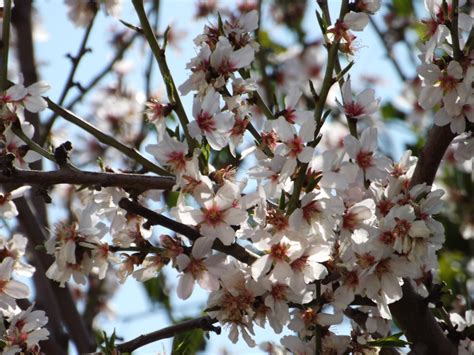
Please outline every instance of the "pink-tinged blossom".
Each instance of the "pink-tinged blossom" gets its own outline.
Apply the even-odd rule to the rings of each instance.
[[[211,50],[205,42],[201,47],[198,55],[194,58],[187,64],[186,68],[191,70],[193,72],[188,79],[184,83],[179,86],[179,90],[182,95],[185,95],[194,90],[198,91],[200,93],[204,93],[208,85],[206,78],[206,74],[210,69],[210,62]]]
[[[28,148],[24,141],[20,138],[12,131],[12,126],[7,126],[9,127],[5,129],[4,133],[5,148],[6,152],[14,154],[15,158],[13,162],[14,166],[20,168],[25,169],[29,169],[29,164],[39,160],[42,158],[40,154]],[[21,122],[21,128],[23,132],[28,138],[33,139],[34,133],[34,127],[31,123],[27,122]]]
[[[281,155],[275,155],[274,157],[260,161],[260,164],[250,169],[249,174],[252,178],[256,179],[263,187],[266,195],[273,198],[278,198],[281,194],[282,189],[289,187],[289,179],[292,172],[287,169],[288,165],[287,163],[288,159]]]
[[[18,215],[18,211],[15,204],[12,200],[13,200],[22,196],[32,187],[30,186],[23,186],[8,192],[0,193],[0,216],[9,219],[13,218]]]
[[[390,165],[390,161],[388,158],[381,156],[376,156],[375,153],[377,146],[377,128],[368,128],[363,131],[359,140],[350,135],[346,136],[344,140],[344,147],[348,155],[359,168],[360,170],[359,177],[362,177],[371,181],[383,179],[387,175],[386,168]]]
[[[314,148],[307,145],[314,137],[314,133],[315,127],[314,120],[311,119],[307,120],[301,125],[297,134],[294,125],[288,123],[283,117],[279,117],[278,119],[272,122],[276,132],[284,144],[277,147],[276,152],[278,154],[285,155],[296,163],[296,159],[307,164],[311,159],[314,152]],[[292,168],[295,164],[291,164]]]
[[[105,7],[105,11],[109,14],[116,17],[120,14],[122,6],[122,0],[100,0],[102,1],[94,0],[91,2],[87,2],[71,0],[63,0],[69,9],[68,14],[69,19],[78,27],[85,27],[90,24],[95,15],[96,10],[101,4]]]
[[[259,249],[265,251],[266,254],[258,258],[252,265],[252,276],[256,281],[261,277],[267,275],[271,268],[270,276],[277,281],[286,282],[287,279],[291,279],[293,275],[293,271],[290,264],[297,259],[302,256],[304,249],[301,241],[295,241],[291,240],[286,237],[275,239],[263,239],[254,245]]]
[[[345,164],[341,162],[345,154],[338,153],[336,149],[328,149],[321,154],[314,156],[310,163],[309,169],[317,176],[322,173],[322,177],[318,183],[319,187],[328,191],[334,189],[338,191],[344,191],[349,187],[349,183],[355,181],[358,173],[358,168],[351,164]]]
[[[231,226],[242,224],[247,218],[246,208],[251,206],[242,206],[240,202],[240,196],[241,190],[239,186],[228,181],[227,180],[214,196],[210,196],[202,201],[202,206],[200,209],[184,206],[178,206],[175,213],[181,222],[190,225],[199,226],[200,231],[203,236],[212,240],[217,238],[221,240],[224,245],[229,245],[235,240],[235,232]]]
[[[466,118],[469,122],[474,123],[474,97],[470,98],[470,102],[462,102],[464,101],[457,102],[453,105],[449,106],[446,105],[436,112],[434,119],[435,124],[439,126],[444,126],[450,123],[450,128],[453,133],[458,134],[463,133],[466,129]]]
[[[180,176],[184,172],[188,163],[188,159],[185,157],[188,152],[188,147],[186,142],[182,142],[173,137],[172,139],[165,131],[158,144],[150,144],[145,147],[146,151],[154,156],[157,161],[162,165],[170,167],[171,170]]]
[[[445,41],[452,44],[452,41],[448,25],[451,21],[452,13],[452,1],[448,0],[448,12],[447,14],[443,8],[443,0],[425,0],[424,2],[426,10],[430,13],[430,18],[426,20],[422,20],[426,27],[426,37],[428,40],[424,48],[423,58],[425,63],[433,61],[433,56],[437,47],[441,47]],[[468,32],[471,30],[473,22],[472,18],[469,14],[459,11],[458,18],[458,32]],[[461,7],[467,2],[464,0],[460,0],[458,6]]]
[[[296,292],[301,292],[307,285],[316,280],[321,280],[327,276],[328,272],[326,268],[322,263],[328,261],[330,258],[331,248],[327,245],[322,243],[318,244],[314,243],[305,249],[301,256],[293,260],[290,264],[293,274],[289,281],[289,286]]]
[[[292,318],[288,326],[289,329],[296,331],[301,338],[314,336],[314,327],[318,325],[326,327],[333,325],[342,323],[343,319],[343,313],[340,311],[333,314],[325,313],[314,308],[307,308],[302,310],[300,309],[295,309],[291,312]]]
[[[302,125],[308,121],[314,121],[313,112],[306,110],[297,109],[297,106],[302,94],[301,91],[294,87],[285,98],[285,108],[278,113],[279,118],[281,115],[291,125],[296,123]]]
[[[48,339],[50,332],[45,328],[44,328],[48,321],[44,311],[40,310],[33,311],[33,304],[28,309],[13,316],[9,321],[9,326],[5,331],[4,338],[2,339],[5,343],[5,345],[2,349],[2,354],[7,355],[11,355],[21,353],[36,354],[39,350],[39,342],[43,341]]]
[[[157,130],[157,138],[160,140],[166,132],[166,117],[170,115],[174,107],[170,103],[165,104],[154,98],[151,98],[146,104],[147,109],[145,111],[146,116],[148,121],[149,122],[154,124]]]
[[[229,76],[239,69],[249,66],[254,59],[255,51],[249,44],[235,51],[229,41],[226,37],[220,36],[215,48],[210,57],[210,65],[218,75],[218,77],[214,85],[217,88],[222,87]]]
[[[290,216],[289,223],[293,230],[301,231],[303,233],[308,233],[313,236],[317,236],[317,238],[321,238],[326,241],[331,240],[334,234],[333,232],[336,222],[336,216],[340,216],[344,210],[344,206],[342,202],[339,198],[328,196],[327,197],[320,193],[311,192],[304,195],[301,201],[301,207],[296,209]]]
[[[375,205],[373,199],[366,199],[354,204],[346,209],[342,217],[341,232],[341,236],[348,236],[357,229],[363,228],[369,224],[370,219],[374,217]]]
[[[420,93],[419,102],[420,106],[424,109],[427,110],[432,108],[443,101],[444,105],[452,108],[458,100],[458,97],[464,93],[464,88],[461,82],[464,74],[461,66],[458,62],[453,60],[449,63],[447,69],[441,70],[436,64],[424,64],[418,67],[417,71],[420,77],[423,81],[423,85]]]
[[[345,82],[342,88],[342,92],[343,102],[342,109],[347,117],[357,119],[365,118],[370,116],[375,113],[378,109],[380,100],[375,98],[375,91],[372,89],[366,89],[360,93],[353,100],[352,93],[350,76]]]
[[[232,112],[221,112],[219,106],[219,100],[220,96],[214,89],[210,88],[202,100],[198,96],[194,99],[193,108],[193,115],[195,120],[188,124],[189,133],[194,138],[201,140],[203,136],[205,136],[210,146],[215,150],[222,150],[228,143],[230,131],[234,123]]]
[[[270,310],[266,315],[269,321],[270,325],[276,333],[280,333],[285,325],[289,322],[290,318],[288,302],[293,302],[303,304],[312,300],[312,293],[305,290],[299,293],[294,292],[286,283],[276,282],[269,278],[262,278],[261,282],[263,286],[268,292],[264,295],[264,303]]]
[[[209,247],[200,244],[199,239],[194,244],[191,255],[181,254],[176,258],[176,265],[181,272],[177,288],[177,296],[182,299],[186,299],[190,297],[194,288],[195,281],[197,281],[202,288],[211,291],[215,291],[219,289],[219,276],[224,272],[223,263],[226,257],[224,254],[216,254],[208,256],[209,252]]]
[[[357,2],[356,0],[356,5],[357,9],[366,13],[373,14],[379,10],[381,6],[381,0],[358,0]]]
[[[17,108],[21,105],[29,111],[35,113],[45,110],[47,107],[47,102],[40,96],[45,92],[51,88],[46,82],[42,81],[32,84],[27,87],[24,87],[22,77],[20,77],[20,83],[14,85],[9,88],[6,93],[0,96],[0,102],[7,104],[11,111],[15,112]]]
[[[84,284],[86,281],[86,276],[95,268],[97,269],[99,278],[104,278],[109,264],[109,259],[113,260],[113,255],[109,250],[107,244],[102,244],[100,240],[106,231],[103,223],[99,221],[95,205],[89,204],[81,212],[79,216],[79,222],[67,223],[56,223],[54,233],[45,244],[48,254],[54,255],[55,259],[54,263],[50,266],[46,273],[47,277],[60,283],[60,287],[64,287],[71,275],[77,283]]]
[[[14,308],[16,307],[16,299],[21,299],[29,297],[30,293],[28,286],[21,282],[12,279],[12,274],[14,267],[15,262],[12,258],[8,257],[0,263],[0,309],[8,309],[9,307]]]
[[[0,237],[0,261],[2,261],[6,258],[12,258],[15,262],[13,268],[16,274],[24,276],[31,277],[35,271],[35,268],[31,265],[24,263],[22,260],[25,255],[28,239],[19,234],[15,234],[14,236],[7,241]]]
[[[381,259],[376,265],[372,274],[368,275],[364,283],[367,296],[376,303],[381,316],[385,319],[391,319],[392,317],[390,312],[389,305],[399,300],[403,295],[402,289],[403,281],[400,276],[404,275],[404,264],[406,264],[406,259],[401,257],[395,257]]]
[[[226,273],[220,275],[222,287],[218,290],[211,293],[207,306],[209,310],[209,315],[217,319],[223,324],[230,327],[229,338],[233,343],[237,342],[240,333],[248,345],[252,347],[256,345],[254,340],[249,336],[254,334],[253,327],[253,320],[255,316],[255,304],[256,298],[264,293],[265,289],[258,283],[251,278],[247,271],[245,266],[236,262],[233,269],[231,269]]]
[[[233,19],[225,21],[224,26],[224,32],[226,36],[231,36],[237,34],[249,33],[255,31],[258,27],[258,11],[252,10],[241,16],[233,18]]]
[[[402,206],[396,206],[392,208],[390,212],[386,217],[386,224],[393,226],[393,232],[395,239],[393,247],[399,254],[406,254],[410,252],[412,248],[413,238],[428,238],[431,232],[423,220],[416,220],[415,212],[412,206],[406,205]]]

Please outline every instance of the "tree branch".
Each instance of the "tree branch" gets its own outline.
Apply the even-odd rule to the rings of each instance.
[[[103,132],[94,126],[70,111],[58,105],[47,97],[44,98],[46,100],[50,109],[58,114],[68,121],[76,125],[89,133],[95,137],[101,142],[109,146],[111,146],[142,165],[146,169],[160,175],[171,176],[171,173],[160,167],[148,159],[136,150],[125,145],[117,140],[113,137]]]
[[[218,321],[207,316],[202,317],[182,322],[147,334],[141,335],[138,337],[127,342],[117,345],[116,349],[122,353],[129,353],[143,346],[156,341],[159,340],[172,337],[180,333],[195,329],[201,329],[207,331],[213,331],[220,335],[221,328],[213,325]]]
[[[0,183],[16,183],[21,184],[49,186],[59,184],[98,186],[102,187],[115,186],[123,188],[129,188],[143,191],[150,190],[171,190],[175,183],[175,179],[172,177],[152,176],[148,175],[116,173],[100,172],[78,171],[67,169],[63,169],[55,171],[41,171],[14,169],[11,175],[0,174]]]
[[[83,89],[65,106],[67,110],[72,110],[76,104],[82,100],[86,94],[100,82],[113,68],[116,62],[122,59],[126,50],[130,47],[134,40],[134,39],[138,37],[138,33],[136,33],[118,49],[115,55],[109,63],[86,85],[82,87]],[[44,125],[45,131],[50,132],[53,125],[56,119],[59,115],[55,111],[46,121]],[[45,135],[43,141],[46,141],[47,137]]]
[[[80,62],[85,53],[91,50],[86,49],[87,42],[93,26],[96,17],[97,11],[96,11],[90,23],[86,29],[77,53],[75,57],[69,56],[72,62],[72,66],[61,94],[58,103],[59,106],[63,105],[64,102],[69,91],[74,85],[74,77]],[[48,121],[43,132],[39,141],[39,145],[44,146],[57,115],[55,115],[53,119]]]
[[[192,152],[197,145],[196,140],[190,136],[187,126],[189,122],[178,92],[167,63],[166,61],[165,52],[159,45],[149,22],[143,6],[143,0],[131,0],[138,16],[143,29],[143,33],[157,62],[165,84],[169,101],[173,105],[185,135],[189,148],[189,152]]]
[[[139,215],[147,219],[149,225],[160,225],[185,236],[190,240],[194,241],[203,236],[193,227],[180,223],[146,208],[137,203],[123,197],[119,202],[119,206],[131,214]],[[220,240],[216,239],[212,247],[216,250],[231,256],[244,263],[250,265],[259,257],[257,256],[240,245],[236,243],[226,246]]]
[[[415,291],[412,287],[409,280],[405,279],[403,287],[403,298],[389,306],[393,315],[400,327],[405,333],[409,341],[413,343],[412,348],[416,351],[424,351],[428,354],[457,354],[457,349],[445,335],[430,310],[426,301],[419,295]],[[419,159],[412,178],[410,186],[412,187],[418,184],[425,183],[432,186],[438,168],[446,150],[455,136],[451,131],[450,126],[447,125],[442,127],[434,126],[430,130],[426,144],[420,154]]]
[[[3,4],[2,31],[1,45],[0,68],[0,92],[6,89],[7,80],[8,72],[8,66],[10,34],[11,12],[11,0],[5,0]]]
[[[83,321],[77,309],[69,289],[65,287],[61,288],[54,282],[45,277],[54,295],[54,299],[48,301],[58,305],[61,311],[60,314],[69,334],[80,353],[94,352],[96,348],[95,341],[85,328]],[[15,204],[18,206],[19,214],[18,218],[22,226],[26,232],[30,243],[33,243],[34,246],[43,245],[47,238],[42,227],[38,222],[26,199],[22,197],[15,200]],[[39,251],[35,248],[32,248],[35,257],[42,266],[46,271],[53,262],[53,258],[49,255]]]

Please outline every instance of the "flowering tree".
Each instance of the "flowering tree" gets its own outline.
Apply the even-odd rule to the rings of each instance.
[[[129,353],[159,339],[175,336],[174,353],[195,353],[205,342],[203,331],[220,333],[222,326],[233,343],[239,339],[270,354],[396,353],[406,345],[416,354],[466,354],[474,352],[474,321],[470,306],[473,294],[473,260],[468,255],[473,246],[472,161],[474,153],[474,35],[471,3],[455,0],[425,0],[425,10],[412,1],[342,0],[338,14],[331,14],[327,1],[319,0],[313,31],[322,37],[312,42],[302,23],[307,4],[305,0],[244,1],[231,8],[219,7],[215,1],[199,1],[196,16],[210,18],[201,35],[193,39],[197,55],[186,65],[190,76],[182,83],[175,83],[165,53],[178,37],[175,29],[158,30],[159,1],[132,0],[137,23],[126,23],[113,33],[116,54],[88,85],[79,83],[76,75],[98,12],[104,11],[116,18],[121,17],[119,0],[66,1],[69,19],[85,30],[58,100],[47,98],[48,84],[38,80],[33,48],[31,0],[3,0],[0,74],[1,168],[0,213],[5,226],[0,244],[0,310],[3,317],[0,346],[3,354],[63,354],[71,342],[79,352]],[[198,286],[210,294],[201,318],[180,321],[126,342],[103,332],[95,321],[120,283],[134,277],[172,314],[164,287],[169,268],[179,273],[175,295],[187,300]],[[357,33],[371,28],[379,36],[392,66],[406,86],[401,99],[382,103],[368,80],[366,89],[354,94],[351,70],[357,63]],[[126,86],[126,69],[117,64],[135,41],[145,47],[146,100],[142,100]],[[381,133],[384,140],[400,137],[395,120],[412,129],[416,143],[398,159],[391,149],[378,149]],[[268,14],[298,42],[293,48],[286,48],[261,22]],[[151,72],[156,65],[162,76],[167,95],[152,95]],[[274,343],[261,343],[254,335],[255,326],[272,329],[276,333]],[[91,92],[96,99],[85,107],[86,120],[73,112],[76,104]],[[410,52],[420,48],[410,67],[400,64],[400,45]],[[63,119],[78,127],[66,132],[55,131],[56,122]],[[98,87],[108,73],[118,78],[115,86]],[[351,328],[344,334],[334,334],[335,325],[343,323]],[[181,98],[192,96],[192,107],[185,107]],[[17,275],[33,277],[29,287]],[[187,341],[179,340],[184,332],[192,332]],[[277,336],[286,328],[293,335]]]

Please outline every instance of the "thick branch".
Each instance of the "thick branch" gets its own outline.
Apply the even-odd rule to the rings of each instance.
[[[80,353],[94,352],[96,347],[94,340],[85,328],[81,317],[77,309],[71,294],[68,288],[61,288],[54,282],[45,278],[45,282],[48,282],[55,298],[48,301],[54,304],[57,304],[60,310],[60,314],[69,334]],[[38,223],[35,215],[24,198],[20,198],[15,200],[16,205],[18,206],[19,214],[18,218],[28,237],[30,243],[36,246],[43,245],[47,238],[42,228]],[[35,257],[42,266],[43,270],[47,270],[53,261],[53,258],[49,255],[39,251],[35,248],[32,248]]]
[[[403,299],[390,305],[390,309],[394,317],[402,330],[404,330],[408,340],[413,343],[412,349],[418,353],[435,354],[457,354],[456,348],[444,334],[430,310],[426,301],[414,291],[409,280],[405,280],[403,287]],[[451,132],[450,126],[447,125],[443,127],[433,126],[429,133],[427,141],[419,157],[418,163],[411,181],[411,187],[424,182],[428,185],[432,185],[438,168],[446,150],[453,139],[455,135]]]
[[[27,86],[38,81],[38,76],[36,68],[35,53],[35,49],[33,41],[32,4],[32,0],[25,0],[21,1],[15,1],[15,6],[12,10],[12,22],[16,31],[16,35],[19,40],[16,41],[17,51],[17,56],[20,66],[20,70],[24,79],[24,85]],[[40,224],[44,226],[48,225],[47,210],[44,201],[40,198],[31,198],[37,214],[36,216],[39,220]],[[33,113],[25,110],[24,114],[27,121],[31,123],[34,127],[34,134],[32,138],[34,141],[38,141],[42,128],[38,113]],[[30,164],[30,168],[37,170],[42,170],[42,159]]]
[[[124,188],[130,188],[143,191],[152,189],[163,190],[171,190],[176,180],[172,177],[163,177],[135,174],[79,171],[64,169],[56,171],[38,171],[15,169],[12,174],[8,176],[4,175],[0,175],[0,183],[12,183],[32,185],[36,184],[46,186],[60,184],[83,185],[102,186],[100,187],[116,186]]]
[[[122,353],[130,353],[135,350],[150,343],[163,339],[172,337],[180,333],[195,329],[201,329],[207,331],[213,331],[220,335],[221,328],[213,325],[218,321],[207,316],[206,316],[186,321],[146,334],[140,336],[127,342],[117,345],[116,349]]]
[[[160,225],[185,236],[190,240],[194,241],[203,236],[193,227],[180,223],[146,208],[137,203],[122,197],[119,203],[119,206],[131,214],[139,215],[147,219],[149,225]],[[257,256],[236,243],[228,246],[224,245],[220,240],[216,239],[213,245],[213,249],[234,257],[238,260],[246,264],[252,264],[257,258]]]
[[[0,64],[0,92],[6,89],[7,78],[8,72],[8,66],[10,29],[11,11],[11,0],[7,0],[3,2],[2,33],[1,44],[0,51],[1,49]]]

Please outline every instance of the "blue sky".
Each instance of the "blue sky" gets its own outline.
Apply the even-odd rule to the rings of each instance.
[[[77,29],[67,18],[66,9],[61,0],[44,0],[35,2],[44,28],[48,35],[48,40],[36,43],[36,60],[41,63],[40,72],[42,78],[53,86],[49,94],[54,100],[58,97],[70,68],[70,61],[64,56],[68,53],[75,53],[82,37],[83,29]],[[162,328],[168,324],[166,316],[159,311],[150,311],[150,306],[142,287],[131,278],[120,290],[111,302],[119,317],[111,320],[101,318],[100,326],[110,334],[115,327],[117,334],[128,340],[143,333]],[[206,21],[196,22],[193,18],[195,10],[193,0],[162,0],[160,20],[161,31],[169,24],[188,33],[180,44],[181,52],[170,49],[167,54],[173,76],[177,85],[185,81],[188,74],[184,68],[189,59],[195,55],[192,39],[201,32]],[[388,99],[399,93],[402,87],[374,32],[370,30],[358,35],[359,49],[355,56],[355,64],[352,71],[353,85],[357,91],[363,88],[358,79],[361,75],[382,76],[385,82],[377,88],[377,96]],[[117,20],[100,14],[95,24],[90,43],[92,50],[82,61],[76,76],[84,83],[105,65],[113,52],[105,43],[110,39],[110,26],[122,26]],[[241,341],[235,346],[224,336],[211,336],[206,354],[219,354],[224,347],[231,354],[261,354],[257,349],[251,350]],[[198,314],[205,304],[207,293],[200,290],[191,300],[183,301],[174,298],[173,303],[180,314],[189,316]],[[129,85],[137,89],[143,88],[143,78],[140,71],[142,60],[141,49],[136,46],[133,51],[129,52],[126,58],[137,64],[135,73],[130,76]],[[311,8],[306,16],[305,27],[311,38],[319,37],[319,27],[316,21],[314,1],[309,1]],[[170,339],[141,348],[136,354],[170,353]],[[121,18],[133,24],[139,24],[128,1],[124,1],[126,5]],[[278,341],[279,336],[270,331],[262,331],[256,326],[258,342],[269,340]],[[272,27],[272,35],[286,43],[291,44],[293,38],[286,32]],[[188,95],[182,99],[187,112],[191,112],[192,96]],[[333,19],[338,12],[339,1],[329,1]],[[155,68],[154,90],[162,88],[161,81]],[[170,281],[176,283],[175,273],[170,271]],[[235,1],[221,1],[221,4],[235,4]],[[269,25],[269,20],[263,17],[263,26]],[[84,112],[84,107],[78,107],[78,113]],[[345,326],[339,326],[339,331],[344,331]]]

